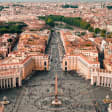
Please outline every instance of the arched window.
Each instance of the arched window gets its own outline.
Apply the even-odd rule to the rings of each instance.
[[[67,67],[65,67],[65,71],[67,71]]]
[[[65,61],[65,65],[67,65],[67,61]]]
[[[44,66],[48,65],[47,64],[45,60],[44,62]]]

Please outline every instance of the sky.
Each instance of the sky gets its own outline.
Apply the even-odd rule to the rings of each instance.
[[[88,2],[86,1],[91,2],[98,1],[98,2],[102,1],[106,1],[106,0],[0,0],[0,2],[75,2],[75,1]],[[112,0],[108,0],[107,1],[111,1]]]

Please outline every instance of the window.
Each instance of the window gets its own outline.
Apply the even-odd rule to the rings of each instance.
[[[47,69],[45,66],[44,68],[45,72]]]
[[[48,65],[47,64],[45,60],[44,62],[44,66]]]
[[[65,71],[67,71],[67,67],[65,67]]]
[[[65,61],[65,65],[67,65],[67,61]]]

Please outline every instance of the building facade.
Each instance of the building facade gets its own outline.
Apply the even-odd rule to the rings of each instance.
[[[98,86],[101,86],[108,87],[112,88],[112,72],[106,71],[107,70],[95,69],[91,69],[91,85],[95,85],[94,84]]]
[[[40,55],[39,56],[37,55],[33,56],[30,56],[26,58],[20,63],[16,63],[8,64],[10,65],[4,64],[0,65],[0,88],[12,88],[18,86],[22,86],[22,80],[23,80],[31,74],[33,70],[37,70],[40,71],[44,70],[48,71],[49,69],[49,63],[48,56]]]
[[[36,70],[41,71],[48,71],[49,69],[49,57],[45,52],[47,45],[48,44],[49,44],[50,37],[50,33],[47,29],[47,31],[43,31],[43,34],[41,35],[42,32],[34,33],[28,32],[30,33],[25,33],[21,34],[17,48],[17,50],[12,52],[8,54],[8,57],[1,61],[0,68],[0,88],[13,88],[18,86],[21,87],[22,85],[22,80],[26,79],[32,72],[32,71]]]

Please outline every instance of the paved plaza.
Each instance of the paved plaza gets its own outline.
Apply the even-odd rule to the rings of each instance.
[[[7,96],[7,97],[11,102],[9,105],[5,106],[5,112],[107,112],[107,107],[103,103],[102,101],[108,93],[111,98],[112,94],[109,88],[90,86],[90,81],[86,80],[81,77],[79,77],[77,73],[75,71],[67,72],[63,72],[61,68],[61,64],[64,53],[64,51],[62,43],[59,37],[59,33],[54,32],[53,34],[52,32],[52,37],[47,50],[47,54],[49,54],[50,58],[50,71],[48,72],[42,71],[44,72],[35,71],[32,73],[30,77],[26,79],[23,83],[23,85],[21,88],[17,88],[4,90],[0,90],[0,100],[2,100],[3,96]],[[56,73],[58,77],[58,94],[59,94],[58,98],[62,101],[62,105],[58,107],[55,107],[51,105],[52,100],[53,102],[54,97],[55,77]],[[96,106],[96,102],[98,103]]]

